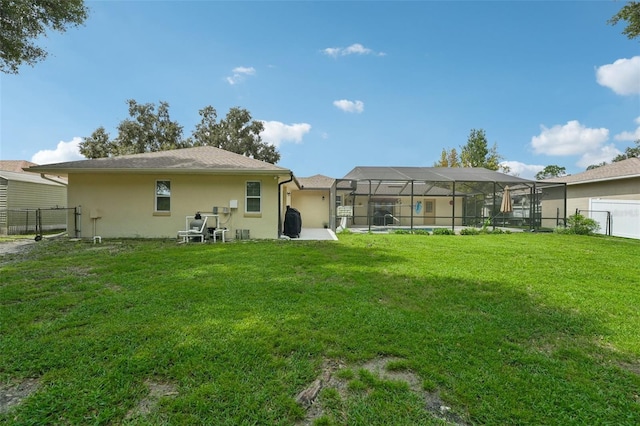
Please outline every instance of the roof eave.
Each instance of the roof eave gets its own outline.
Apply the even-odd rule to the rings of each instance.
[[[566,185],[575,185],[595,183],[602,182],[614,181],[630,179],[636,178],[640,178],[640,174],[633,174],[635,175],[619,176],[611,177],[596,179],[585,180],[575,181],[565,181]],[[556,183],[561,183],[559,182],[553,182]]]
[[[125,173],[138,174],[206,174],[213,175],[218,174],[222,175],[243,174],[288,175],[292,172],[287,169],[240,169],[236,168],[222,169],[217,168],[199,169],[182,169],[164,168],[142,169],[118,168],[83,168],[61,169],[53,168],[49,169],[40,167],[36,169],[25,169],[25,171],[36,173],[45,173],[58,175],[79,174],[94,174],[98,173],[103,174],[121,174]]]

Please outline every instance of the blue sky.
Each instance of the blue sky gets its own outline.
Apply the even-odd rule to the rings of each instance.
[[[640,137],[640,43],[622,36],[623,24],[612,26],[605,24],[625,3],[620,1],[532,2],[515,1],[299,2],[291,1],[104,1],[87,1],[91,14],[85,25],[41,40],[51,56],[34,67],[23,66],[18,75],[0,75],[0,160],[30,160],[40,164],[80,159],[76,144],[102,125],[115,137],[117,124],[127,117],[127,98],[143,103],[169,102],[171,118],[184,125],[184,137],[189,136],[199,120],[198,110],[211,104],[222,118],[235,105],[249,110],[254,119],[265,121],[263,140],[277,145],[282,157],[279,165],[292,169],[299,178],[319,174],[340,178],[356,166],[432,166],[444,148],[461,148],[472,129],[484,129],[490,144],[497,143],[498,151],[514,172],[528,178],[548,164],[564,166],[570,174],[585,170],[586,166],[609,160]]]

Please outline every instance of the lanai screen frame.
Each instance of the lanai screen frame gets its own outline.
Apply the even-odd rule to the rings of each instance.
[[[539,230],[544,222],[562,226],[566,225],[567,209],[567,199],[566,183],[534,181],[482,168],[407,167],[356,167],[342,179],[336,179],[330,190],[332,205],[330,221],[334,230],[337,222],[336,207],[338,193],[348,191],[354,204],[356,197],[367,197],[367,223],[369,230],[376,226],[372,223],[374,218],[371,209],[372,200],[381,197],[409,197],[411,209],[409,229],[413,231],[415,214],[414,201],[416,197],[432,196],[442,198],[450,198],[451,212],[451,229],[455,230],[457,220],[461,220],[464,226],[474,226],[487,220],[484,216],[468,216],[464,210],[461,215],[456,210],[456,199],[482,196],[483,204],[487,199],[492,201],[491,211],[495,214],[489,218],[493,227],[499,226],[495,212],[499,210],[501,198],[507,185],[513,197],[518,195],[528,197],[530,210],[527,223],[531,231]],[[560,194],[553,205],[557,208],[555,216],[544,216],[542,203],[543,189],[556,188],[555,192]],[[430,192],[434,188],[438,190],[430,193],[423,190],[428,187]]]

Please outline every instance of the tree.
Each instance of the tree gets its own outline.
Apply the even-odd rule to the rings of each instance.
[[[480,167],[495,171],[499,170],[504,173],[510,173],[510,167],[499,163],[503,158],[497,153],[497,144],[495,144],[489,149],[485,131],[481,129],[471,129],[467,142],[462,148],[459,156],[455,148],[449,150],[443,149],[439,160],[434,163],[434,167]]]
[[[496,171],[501,169],[507,173],[508,168],[500,165],[502,158],[497,152],[497,144],[495,144],[489,149],[485,131],[481,129],[472,129],[467,140],[467,144],[461,147],[460,162],[463,167],[482,167],[487,169]]]
[[[154,104],[140,104],[133,100],[128,100],[130,118],[123,120],[118,126],[118,136],[111,141],[109,135],[102,126],[80,142],[80,153],[88,158],[100,158],[121,155],[169,150],[195,146],[214,146],[249,157],[275,164],[281,158],[275,146],[262,141],[260,134],[264,129],[263,123],[252,119],[249,111],[236,107],[231,109],[223,120],[217,123],[217,112],[211,105],[200,110],[201,122],[197,124],[190,138],[182,139],[183,127],[169,117],[169,104],[161,101],[157,109]]]
[[[550,178],[565,176],[566,174],[566,168],[561,166],[553,165],[548,165],[541,171],[536,174],[535,177],[536,180],[542,180]]]
[[[591,170],[604,166],[608,164],[606,161],[603,161],[603,162],[596,164],[589,165],[586,169],[587,170]]]
[[[130,119],[123,120],[118,127],[118,136],[114,142],[113,155],[121,155],[162,151],[187,147],[182,138],[182,131],[183,127],[176,122],[171,120],[169,114],[169,103],[161,101],[156,114],[154,105],[150,103],[140,104],[130,98],[128,102]]]
[[[616,156],[612,159],[612,163],[622,161],[631,158],[640,158],[640,139],[638,139],[634,142],[636,147],[629,147],[625,148],[625,152]],[[602,162],[598,164],[589,165],[585,170],[591,170],[609,164],[606,162]]]
[[[442,151],[440,160],[434,163],[434,167],[461,167],[458,154],[455,148],[453,148],[450,150],[443,149]]]
[[[176,122],[171,120],[169,114],[169,104],[161,101],[156,114],[156,106],[150,103],[140,105],[134,100],[128,100],[130,118],[123,120],[118,126],[118,135],[112,142],[103,127],[98,128],[90,137],[84,139],[80,144],[80,152],[87,158],[98,158],[121,155],[149,152],[153,152],[182,148],[189,146],[182,138],[182,131],[183,127]]]
[[[626,148],[624,153],[617,156],[611,161],[613,162],[617,162],[636,157],[640,159],[640,139],[638,139],[633,143],[635,143],[636,147],[628,147]]]
[[[619,21],[626,21],[627,25],[623,32],[630,40],[640,36],[640,2],[632,1],[621,8],[619,12],[606,22],[613,26],[619,23]]]
[[[88,10],[85,6],[83,0],[0,0],[0,70],[4,73],[17,75],[19,67],[23,64],[33,65],[46,58],[47,53],[43,48],[36,45],[35,41],[39,38],[46,35],[47,29],[65,33],[67,27],[75,27],[83,24],[88,15]]]
[[[101,126],[93,132],[91,136],[85,138],[80,144],[80,153],[87,158],[91,159],[109,157],[113,150],[109,135],[104,128]]]
[[[213,146],[259,160],[275,164],[279,161],[280,156],[274,145],[262,141],[260,134],[264,129],[264,125],[261,121],[253,120],[250,113],[246,110],[238,107],[231,108],[224,119],[216,123],[217,113],[213,107],[207,106],[199,111],[201,122],[197,124],[192,136],[193,141],[189,143],[196,147],[204,145]]]

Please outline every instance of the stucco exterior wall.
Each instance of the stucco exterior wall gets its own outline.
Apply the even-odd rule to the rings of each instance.
[[[640,200],[640,178],[631,179],[617,180],[571,185],[567,186],[567,205],[568,215],[574,214],[576,209],[585,210],[589,210],[589,198],[615,199],[636,200]]]
[[[302,219],[302,226],[305,228],[321,228],[329,225],[330,206],[329,199],[329,189],[325,190],[300,190],[291,192],[291,206],[299,211]]]
[[[185,217],[199,211],[203,214],[213,214],[213,206],[221,208],[230,208],[230,200],[237,200],[238,209],[230,209],[228,214],[220,213],[220,226],[229,228],[228,239],[234,239],[236,229],[249,229],[251,239],[278,238],[278,180],[269,175],[230,176],[224,175],[196,175],[161,173],[157,174],[137,174],[98,173],[94,174],[69,174],[68,205],[81,207],[81,237],[89,238],[93,236],[93,215],[99,216],[95,223],[96,234],[104,238],[176,238],[177,230],[185,230]],[[157,180],[167,180],[171,182],[171,212],[155,212],[155,193]],[[247,181],[261,181],[261,213],[246,213],[245,191]],[[207,226],[215,226],[214,219],[209,217]]]

